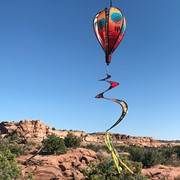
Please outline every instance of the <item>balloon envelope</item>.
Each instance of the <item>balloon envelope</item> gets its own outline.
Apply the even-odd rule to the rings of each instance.
[[[107,66],[111,61],[111,56],[112,54],[118,46],[122,39],[125,33],[126,27],[126,22],[125,18],[119,9],[115,8],[116,7],[111,7],[109,10],[106,8],[100,12],[96,14],[95,18],[94,19],[94,31],[99,42],[103,49],[106,56],[106,60]]]

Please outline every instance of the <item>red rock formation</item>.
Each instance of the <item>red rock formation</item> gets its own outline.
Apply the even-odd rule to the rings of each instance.
[[[51,127],[46,125],[40,120],[22,120],[19,122],[1,122],[0,125],[0,130],[1,134],[17,134],[17,135],[26,139],[29,139],[35,142],[41,142],[48,134],[52,134],[53,133],[62,138],[63,138],[67,135],[69,131],[58,130],[52,130],[52,128]],[[71,132],[75,135],[79,137],[84,137],[86,133],[82,131],[70,131]]]
[[[53,133],[62,138],[63,138],[70,132],[83,139],[83,145],[91,144],[100,145],[104,144],[104,133],[98,133],[86,134],[85,132],[81,131],[77,131],[57,130],[52,130],[52,128],[44,124],[42,121],[38,120],[23,120],[19,122],[1,122],[0,125],[0,132],[3,134],[10,134],[15,133],[24,138],[32,140],[36,142],[41,142],[48,134],[52,134]],[[146,146],[157,147],[163,145],[167,146],[171,146],[180,145],[180,143],[174,143],[172,142],[168,143],[164,142],[160,142],[150,137],[133,137],[128,135],[120,134],[116,134],[110,134],[111,137],[116,145],[131,145]]]
[[[142,174],[146,175],[146,177],[147,175],[149,179],[154,180],[165,179],[169,180],[173,180],[178,177],[179,179],[180,177],[180,167],[175,167],[167,166],[160,165],[146,169],[142,169]]]
[[[18,160],[21,164],[21,166],[23,171],[23,175],[25,178],[29,172],[33,173],[35,180],[49,180],[55,178],[61,180],[66,180],[74,178],[79,180],[84,179],[84,176],[81,171],[86,168],[87,168],[89,163],[93,161],[93,162],[97,162],[98,161],[96,153],[94,151],[82,148],[79,148],[75,149],[69,150],[67,154],[56,156],[51,155],[47,156],[44,156],[38,155],[33,159],[34,165],[33,164],[29,165],[23,165],[23,162],[30,156],[22,156],[18,158]]]
[[[28,155],[19,157],[18,160],[22,167],[24,178],[30,172],[34,174],[35,180],[66,180],[74,178],[80,180],[84,178],[84,176],[82,173],[82,169],[88,168],[88,163],[98,161],[97,155],[94,151],[81,148],[69,150],[67,154],[62,155],[58,156],[43,156],[37,155],[31,160],[35,162],[30,165],[25,165],[22,163],[32,155]],[[50,126],[44,125],[42,121],[38,120],[25,120],[18,122],[0,122],[0,130],[1,134],[12,134],[14,133],[26,139],[32,140],[36,142],[40,142],[49,134],[53,133],[60,137],[64,138],[69,131],[56,130],[52,130]],[[112,134],[110,135],[113,140],[115,145],[127,145],[150,146],[157,147],[163,145],[168,146],[180,145],[180,143],[170,143],[160,142],[152,138],[148,137],[133,137],[125,135],[117,134]],[[175,167],[158,166],[151,168],[142,170],[142,173],[148,176],[148,178],[153,180],[160,179],[173,179],[179,175],[180,177],[180,167]],[[87,134],[82,131],[70,131],[79,137],[82,137],[84,145],[91,144],[100,145],[104,144],[104,133],[99,133]],[[98,152],[107,157],[109,156],[109,154],[102,152]]]

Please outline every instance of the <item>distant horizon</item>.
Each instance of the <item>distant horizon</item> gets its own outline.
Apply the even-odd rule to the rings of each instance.
[[[33,120],[29,119],[21,119],[23,120],[15,121],[1,121],[0,123],[6,122],[10,123],[11,122],[17,123],[21,121],[40,121],[45,125],[49,126],[51,129],[54,128],[56,129],[54,130],[61,131],[76,131],[83,132],[87,134],[105,134],[105,132],[101,131],[103,132],[87,132],[83,130],[73,129],[69,128],[71,129],[57,129],[56,127],[46,124],[43,120],[39,119],[31,119]],[[174,140],[158,139],[152,136],[141,136],[135,135],[135,136],[128,134],[121,133],[109,132],[111,134],[117,134],[124,135],[137,138],[152,138],[159,141],[171,141],[169,142],[173,141],[172,142],[176,141],[180,142],[180,139]]]

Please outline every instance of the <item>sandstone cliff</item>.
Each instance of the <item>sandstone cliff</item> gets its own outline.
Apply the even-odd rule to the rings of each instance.
[[[83,148],[79,148],[75,149],[70,149],[67,154],[55,156],[56,155],[38,155],[33,158],[28,165],[25,163],[27,159],[31,157],[32,153],[18,157],[18,161],[22,168],[23,176],[27,178],[28,173],[32,173],[35,180],[51,180],[60,179],[65,180],[72,179],[76,179],[80,180],[85,178],[82,172],[83,169],[89,168],[89,163],[94,162],[99,162],[98,154],[92,150],[87,149]],[[19,122],[0,122],[0,134],[3,136],[10,134],[16,134],[21,137],[27,140],[33,141],[39,143],[49,134],[53,133],[62,138],[66,136],[69,131],[63,130],[54,130],[49,126],[45,125],[42,121],[38,120],[23,120]],[[149,146],[156,147],[164,145],[169,146],[180,145],[180,143],[169,142],[171,143],[160,142],[150,137],[133,137],[128,135],[120,134],[111,134],[111,137],[116,145],[122,145],[129,146],[127,145]],[[152,180],[161,179],[165,179],[172,180],[180,174],[180,167],[171,167],[159,165],[148,169],[143,169],[142,173]],[[104,133],[96,133],[88,134],[82,131],[70,131],[77,136],[83,138],[83,144],[85,145],[89,144],[100,145],[104,144]],[[103,151],[99,153],[105,157],[107,157],[111,155]],[[36,147],[32,151],[37,151]]]
[[[5,135],[8,134],[16,134],[21,137],[25,139],[31,140],[35,142],[41,142],[48,134],[52,134],[53,133],[62,138],[66,136],[69,131],[65,130],[54,130],[49,126],[45,125],[41,120],[22,120],[19,122],[1,122],[0,125],[0,132]],[[133,137],[128,135],[120,134],[116,134],[111,134],[111,137],[116,145],[129,145],[148,146],[157,147],[163,145],[170,146],[179,145],[179,143],[172,143],[174,142],[168,143],[164,143],[154,139],[155,138],[147,137]],[[83,139],[83,143],[84,145],[91,144],[100,144],[98,145],[104,144],[104,133],[94,133],[88,134],[82,131],[70,131],[77,136],[82,138]]]
[[[22,156],[18,158],[18,160],[21,165],[23,176],[23,177],[27,177],[28,173],[32,173],[34,175],[34,179],[37,180],[50,180],[54,179],[61,180],[66,180],[75,179],[80,180],[85,178],[82,172],[82,170],[88,168],[88,164],[91,162],[97,162],[99,161],[95,152],[94,151],[82,148],[76,148],[78,149],[73,149],[69,150],[66,154],[62,155],[55,156],[53,155],[45,155],[47,156],[38,155],[32,159],[31,164],[25,165],[24,162],[30,155]]]

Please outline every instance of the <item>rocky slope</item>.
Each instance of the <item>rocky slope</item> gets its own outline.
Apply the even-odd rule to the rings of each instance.
[[[97,155],[94,151],[85,149],[83,148],[76,148],[78,149],[73,149],[68,151],[68,153],[61,155],[55,156],[51,155],[41,156],[43,155],[38,155],[33,158],[32,161],[27,164],[25,163],[26,161],[31,155],[22,156],[18,158],[18,160],[21,165],[23,172],[23,176],[24,178],[28,176],[28,173],[32,173],[34,177],[35,180],[56,180],[54,179],[61,180],[68,180],[73,178],[78,180],[83,179],[85,178],[82,172],[82,170],[88,168],[88,164],[91,162],[95,162],[99,161],[97,157]]]
[[[69,150],[67,154],[55,156],[51,155],[37,155],[27,163],[27,159],[33,155],[31,154],[23,155],[18,158],[18,161],[22,169],[24,179],[27,179],[28,173],[33,173],[35,180],[62,180],[75,179],[80,180],[85,178],[82,172],[83,169],[89,168],[89,163],[94,162],[99,162],[98,154],[94,151],[83,148],[78,148]],[[68,131],[62,130],[54,130],[49,126],[45,125],[42,121],[38,120],[23,120],[19,122],[0,122],[0,133],[3,137],[8,134],[16,134],[20,137],[26,139],[24,140],[33,141],[39,144],[49,134],[53,133],[60,137],[64,138],[67,135]],[[180,143],[176,143],[170,142],[171,143],[160,142],[152,138],[148,137],[133,137],[125,135],[117,134],[110,134],[116,145],[127,145],[150,146],[155,147],[162,146],[169,146],[180,145]],[[172,180],[179,176],[180,180],[180,167],[171,167],[159,165],[152,168],[142,170],[142,173],[152,180],[163,179]],[[84,145],[91,144],[99,145],[104,144],[104,140],[103,133],[98,133],[88,134],[82,131],[70,131],[77,136],[82,138]],[[105,156],[109,156],[106,152],[100,152]],[[38,151],[35,148],[34,151]]]
[[[180,179],[180,167],[173,167],[167,166],[160,165],[150,168],[146,169],[142,169],[142,174],[146,175],[151,180],[175,180],[175,177],[178,180]]]
[[[54,130],[49,126],[45,125],[41,120],[22,120],[19,122],[1,122],[0,125],[0,130],[1,134],[16,134],[21,137],[37,142],[41,142],[48,134],[52,134],[53,133],[62,138],[66,136],[69,131],[63,130]],[[111,134],[111,137],[116,145],[130,145],[147,146],[151,146],[156,147],[164,145],[169,146],[179,145],[179,143],[169,142],[171,143],[164,143],[154,139],[150,137],[133,137],[128,135],[120,134]],[[82,138],[83,140],[84,145],[89,144],[104,144],[104,134],[102,133],[96,133],[88,134],[82,131],[70,131],[77,136]]]
[[[82,148],[76,148],[78,149],[73,149],[68,151],[68,153],[63,155],[55,156],[50,155],[46,156],[37,155],[32,161],[25,165],[25,161],[30,157],[29,155],[19,157],[18,160],[22,168],[23,176],[25,180],[28,175],[28,173],[32,173],[34,177],[35,180],[68,180],[72,179],[81,180],[85,179],[85,177],[82,173],[83,169],[88,169],[89,167],[89,163],[93,162],[99,162],[98,155],[98,154],[91,150],[89,150]],[[180,167],[174,167],[158,165],[154,167],[146,169],[142,169],[142,174],[143,174],[147,176],[149,180],[173,180],[176,178],[180,178]],[[106,154],[106,156],[110,156],[108,155]]]

